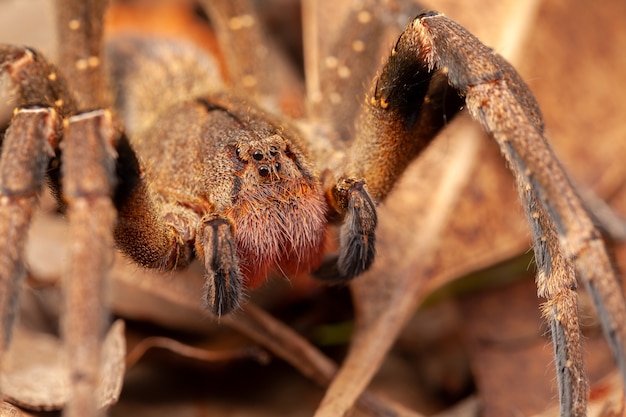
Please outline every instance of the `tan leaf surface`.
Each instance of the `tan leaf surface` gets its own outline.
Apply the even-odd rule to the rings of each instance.
[[[69,371],[66,364],[71,358],[64,357],[63,346],[59,339],[50,335],[29,330],[18,326],[14,331],[11,347],[3,361],[3,371],[0,377],[3,399],[31,410],[54,410],[61,409],[68,399],[69,391]],[[124,326],[122,321],[118,321],[112,325],[103,344],[101,376],[99,397],[101,407],[108,407],[117,402],[120,395],[124,373],[124,359],[125,353]]]
[[[171,321],[183,317],[195,317],[195,321],[200,320],[207,326],[204,331],[215,328],[215,318],[205,310],[199,300],[204,282],[203,274],[192,269],[175,275],[177,280],[173,280],[171,274],[161,274],[151,271],[138,270],[119,258],[112,274],[110,300],[119,300],[120,288],[133,289],[144,294],[141,304],[144,319],[175,328],[189,328]],[[218,321],[221,325],[233,328],[289,363],[310,379],[322,386],[327,386],[336,370],[335,363],[307,341],[287,326],[249,302],[238,312],[231,316],[223,317]],[[376,416],[376,410],[392,410],[396,408],[394,404],[379,400],[370,394],[365,393],[361,399],[361,407]],[[128,305],[112,303],[112,309],[117,312],[124,311],[128,314]],[[159,303],[151,303],[154,298]],[[413,415],[407,411],[406,416]]]
[[[0,401],[0,417],[27,417],[31,416],[31,415],[21,410],[8,402]]]

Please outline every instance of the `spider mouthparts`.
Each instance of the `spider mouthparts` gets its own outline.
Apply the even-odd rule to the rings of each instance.
[[[326,202],[316,185],[303,180],[274,182],[269,186],[240,193],[231,211],[236,227],[237,252],[246,286],[252,288],[261,285],[270,271],[274,269],[286,273],[296,273],[310,270],[318,266],[321,261],[322,251],[326,233]]]

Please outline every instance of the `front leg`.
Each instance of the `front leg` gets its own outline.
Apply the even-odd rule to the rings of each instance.
[[[327,193],[330,206],[338,213],[343,216],[343,223],[340,230],[340,247],[339,254],[328,259],[314,273],[316,278],[328,281],[345,282],[359,275],[368,269],[374,261],[375,255],[375,230],[377,223],[377,217],[375,204],[367,189],[365,181],[351,178],[341,180]]]
[[[447,107],[446,90],[464,99],[469,112],[497,142],[515,176],[530,218],[537,243],[536,256],[540,261],[539,294],[549,297],[546,312],[553,324],[556,359],[561,397],[562,415],[583,415],[586,409],[586,383],[582,371],[580,338],[575,328],[578,321],[574,292],[575,280],[572,262],[594,300],[606,336],[612,348],[622,377],[626,379],[626,303],[605,244],[546,139],[540,110],[531,92],[511,65],[455,22],[438,13],[428,12],[417,16],[403,31],[376,81],[363,108],[348,173],[366,178],[375,199],[383,199],[405,167],[431,140],[436,130],[456,109]],[[549,246],[547,251],[543,247],[546,240]]]
[[[206,305],[217,317],[230,312],[238,308],[242,295],[242,285],[243,279],[239,265],[233,231],[234,227],[233,223],[228,219],[212,215],[204,219],[199,228],[196,241],[196,253],[199,258],[204,260],[204,264],[207,274],[205,289],[205,297]]]
[[[118,157],[116,163],[116,174],[119,179],[114,196],[114,201],[119,214],[114,233],[117,247],[139,264],[145,267],[166,270],[178,269],[187,266],[193,257],[193,246],[192,241],[199,216],[191,214],[182,207],[171,204],[164,204],[149,185],[138,159],[127,138],[123,135],[116,149]]]
[[[226,314],[237,308],[240,302],[242,281],[233,233],[232,222],[223,217],[208,215],[201,219],[198,214],[179,204],[169,203],[159,203],[160,199],[147,184],[140,172],[138,162],[128,143],[124,142],[118,149],[118,170],[121,180],[115,197],[119,212],[119,219],[115,232],[115,236],[118,247],[136,262],[145,267],[166,270],[185,268],[194,257],[194,245],[196,256],[203,261],[207,272],[205,295],[206,305],[216,315]]]

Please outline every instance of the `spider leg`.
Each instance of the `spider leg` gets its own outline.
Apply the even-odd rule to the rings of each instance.
[[[2,209],[3,215],[18,236],[25,233],[30,212],[16,213],[15,209],[28,200],[32,205],[41,186],[42,172],[51,157],[60,155],[62,179],[54,165],[49,172],[56,194],[68,215],[72,245],[69,251],[68,269],[65,274],[62,329],[68,361],[70,399],[64,410],[65,416],[91,416],[99,414],[98,392],[100,364],[100,349],[104,319],[103,294],[104,279],[110,263],[113,246],[112,231],[115,220],[115,212],[111,200],[114,178],[115,148],[119,135],[110,114],[102,109],[107,107],[107,85],[101,73],[101,42],[104,1],[83,2],[74,0],[59,5],[58,25],[62,42],[61,55],[68,65],[59,71],[34,51],[26,48],[2,47],[1,54],[2,69],[8,72],[17,91],[19,108],[6,135],[2,167],[16,170],[10,174],[25,179],[21,187],[12,180],[3,180],[6,187],[3,201],[15,201]],[[64,76],[73,79],[77,101],[69,92],[63,80]],[[19,280],[19,269],[16,276],[5,279],[7,286]],[[24,144],[14,149],[11,142],[21,138]],[[33,152],[34,159],[23,158],[23,152]],[[20,259],[14,256],[13,264],[21,264]]]
[[[63,319],[63,331],[64,341],[70,360],[70,376],[71,398],[64,411],[65,416],[95,416],[99,400],[94,394],[99,384],[100,358],[104,322],[106,317],[104,304],[105,278],[111,263],[114,246],[112,232],[117,217],[111,199],[115,182],[115,147],[118,135],[113,127],[110,112],[103,110],[96,110],[69,117],[61,147],[63,151],[62,180],[63,197],[67,203],[67,214],[70,238],[69,263],[63,288],[65,305]]]
[[[375,256],[375,229],[376,225],[375,202],[383,200],[407,165],[426,147],[444,125],[460,108],[462,101],[455,89],[449,88],[446,78],[441,74],[434,74],[409,57],[398,57],[401,62],[390,62],[373,88],[372,97],[366,100],[357,121],[355,140],[348,152],[349,161],[342,178],[328,193],[331,207],[345,219],[340,232],[340,255],[328,258],[314,274],[316,278],[329,281],[344,282],[360,274],[369,268]],[[400,92],[393,92],[390,85],[405,77],[413,76],[418,73],[422,78],[415,82],[398,84]]]
[[[370,267],[375,257],[375,230],[377,223],[377,218],[375,204],[367,189],[364,180],[344,179],[329,191],[329,201],[334,210],[343,215],[343,223],[340,229],[340,247],[339,254],[325,259],[321,266],[312,274],[318,279],[333,282],[345,282],[361,274]]]
[[[64,410],[64,416],[91,416],[101,414],[97,394],[100,366],[100,349],[105,318],[104,297],[105,278],[112,260],[113,232],[116,216],[112,201],[115,178],[116,147],[120,136],[110,113],[106,110],[111,104],[108,81],[103,72],[103,20],[107,2],[103,0],[64,0],[59,2],[57,9],[57,28],[61,45],[59,59],[65,65],[61,68],[65,78],[72,81],[72,91],[77,103],[77,111],[64,121],[63,141],[60,145],[62,154],[61,179],[55,186],[60,187],[59,194],[66,206],[71,244],[69,251],[68,271],[65,275],[62,326],[65,349],[68,354],[70,399]]]
[[[373,198],[377,201],[383,201],[398,178],[412,160],[424,150],[446,123],[454,117],[461,107],[463,102],[456,90],[450,87],[445,76],[428,70],[427,65],[408,54],[398,54],[396,45],[388,61],[362,106],[360,114],[357,119],[355,140],[348,153],[349,157],[347,172],[348,177],[363,178],[367,184]]]
[[[175,204],[160,202],[154,191],[147,183],[142,173],[136,155],[124,137],[117,149],[119,156],[117,167],[119,182],[114,200],[118,211],[118,222],[115,228],[115,240],[119,248],[136,262],[145,267],[163,271],[186,267],[194,256],[193,249],[198,257],[204,260],[207,277],[205,291],[205,300],[209,309],[218,316],[236,309],[241,299],[241,280],[238,263],[233,244],[232,226],[227,219],[215,216],[204,219],[200,219],[185,208]]]
[[[17,100],[13,118],[3,138],[0,162],[0,214],[3,239],[0,242],[1,265],[0,270],[0,321],[3,330],[0,336],[0,360],[9,345],[16,304],[24,274],[23,259],[24,243],[34,208],[37,204],[44,177],[50,160],[55,157],[55,151],[61,136],[62,124],[61,117],[73,110],[73,103],[56,69],[45,61],[36,51],[26,48],[0,44],[0,74],[7,75]]]
[[[259,12],[260,8],[251,0],[202,0],[201,4],[208,14],[220,44],[226,47],[221,51],[228,70],[228,82],[231,90],[236,91],[244,97],[255,97],[256,101],[267,109],[296,117],[302,116],[304,91],[294,67],[275,45],[276,41],[267,35],[268,31]]]
[[[531,117],[524,114],[517,97],[509,90],[505,90],[505,82],[498,82],[490,85],[477,86],[467,97],[470,112],[494,135],[518,180],[520,188],[526,182],[536,189],[539,199],[554,222],[559,243],[564,258],[573,260],[582,280],[591,296],[600,317],[603,329],[623,377],[626,379],[626,330],[623,325],[626,318],[623,294],[619,281],[600,233],[596,228],[552,151],[547,145],[542,132],[534,127]],[[502,120],[503,110],[484,102],[489,95],[511,105],[508,109],[511,120],[525,120],[526,127],[515,129]],[[569,308],[564,304],[555,318],[567,327],[574,326],[577,321],[576,304],[570,304]],[[574,287],[566,275],[557,275],[549,286]],[[552,335],[557,345],[560,331]],[[567,373],[566,367],[558,370],[558,374]],[[545,291],[546,296],[557,294]]]
[[[2,70],[9,75],[18,97],[18,108],[5,137],[1,162],[3,203],[0,212],[8,238],[2,244],[15,246],[4,248],[1,253],[8,255],[8,263],[2,273],[2,285],[11,291],[3,291],[2,308],[3,350],[8,342],[15,300],[23,272],[22,259],[23,243],[45,174],[58,171],[53,167],[48,173],[49,162],[63,151],[62,184],[56,184],[56,195],[62,199],[70,221],[70,232],[73,236],[64,297],[66,304],[62,327],[69,356],[71,401],[66,410],[67,415],[93,416],[98,405],[95,393],[99,382],[101,327],[103,321],[102,288],[104,274],[110,262],[110,254],[113,246],[110,234],[115,217],[110,197],[113,180],[113,143],[117,137],[110,115],[103,111],[75,114],[75,101],[67,90],[59,71],[34,50],[3,45],[0,49],[0,63]]]
[[[72,92],[77,102],[77,107],[81,110],[91,110],[109,108],[111,103],[110,91],[108,81],[103,72],[103,40],[104,16],[108,1],[104,0],[60,0],[56,8],[58,37],[61,43],[59,50],[59,62],[64,63],[62,70],[65,78],[72,81]]]
[[[421,45],[432,45],[428,60],[435,66],[449,68],[448,76],[452,84],[461,91],[466,91],[466,99],[470,113],[494,136],[518,180],[520,188],[530,185],[553,222],[557,233],[559,245],[565,259],[572,260],[593,299],[601,320],[605,335],[612,349],[622,376],[626,381],[626,306],[618,278],[602,238],[572,185],[545,138],[537,104],[525,85],[509,64],[497,55],[474,44],[473,39],[464,39],[465,48],[481,54],[476,56],[465,55],[459,64],[451,62],[460,56],[452,56],[444,46],[432,42],[440,31],[458,33],[459,26],[440,16],[427,17],[415,24],[417,33],[423,34]],[[558,314],[562,322],[576,322],[574,305]],[[570,277],[559,275],[550,285],[572,288]],[[488,76],[476,84],[468,76],[475,78],[476,73]],[[459,50],[463,50],[461,45],[455,45]]]
[[[202,1],[203,6],[211,17],[211,21],[215,28],[220,45],[229,45],[223,53],[228,70],[230,81],[234,88],[238,88],[249,95],[268,88],[262,81],[266,81],[267,72],[263,69],[268,65],[266,58],[268,51],[258,45],[266,45],[266,37],[263,32],[253,4],[248,0],[223,1]]]
[[[200,235],[197,239],[196,248],[198,255],[204,262],[207,273],[213,279],[207,279],[205,286],[205,300],[208,306],[215,315],[220,316],[236,309],[239,305],[242,295],[242,282],[238,259],[236,255],[235,240],[233,234],[233,224],[228,219],[211,216],[204,220]]]
[[[242,279],[234,246],[232,221],[223,216],[217,215],[213,206],[203,198],[198,197],[198,190],[185,184],[185,176],[200,179],[205,165],[203,158],[208,152],[201,146],[212,146],[211,141],[204,138],[202,132],[205,120],[209,112],[206,107],[209,103],[193,101],[170,107],[168,114],[145,132],[135,135],[131,142],[124,139],[118,149],[118,176],[120,180],[114,200],[118,211],[118,221],[115,231],[115,239],[119,248],[136,262],[144,267],[170,270],[187,266],[195,255],[204,262],[207,273],[205,300],[210,310],[218,316],[230,312],[240,304]],[[187,164],[183,170],[178,163],[151,164],[150,152],[159,154],[161,159],[175,151]],[[182,138],[187,139],[187,146],[181,150],[179,145]],[[142,166],[131,146],[144,158]]]
[[[192,253],[187,241],[184,236],[189,234],[188,230],[194,221],[185,217],[184,212],[174,207],[169,209],[160,204],[146,181],[135,152],[132,148],[127,137],[123,136],[116,150],[118,155],[116,170],[119,182],[116,189],[114,200],[118,213],[118,221],[115,228],[114,235],[117,247],[142,266],[162,270],[170,270],[187,266],[192,258]]]
[[[563,412],[584,413],[587,389],[581,361],[576,298],[575,293],[574,266],[592,296],[600,317],[606,338],[611,346],[623,378],[626,379],[626,326],[626,304],[604,242],[544,136],[542,118],[535,99],[512,66],[456,23],[433,11],[419,16],[410,23],[400,37],[365,106],[360,140],[365,140],[364,152],[359,152],[351,167],[353,172],[362,172],[377,199],[385,196],[399,169],[384,161],[401,162],[424,146],[423,140],[416,141],[406,134],[407,127],[419,126],[422,117],[415,112],[430,106],[433,98],[427,90],[438,74],[444,74],[451,86],[465,98],[469,112],[496,140],[515,175],[532,224],[539,267],[538,288],[540,294],[548,298],[544,311],[552,326]],[[381,175],[376,175],[376,167],[380,167]]]
[[[593,190],[580,188],[579,187],[578,192],[582,199],[587,209],[591,214],[594,221],[602,232],[611,238],[611,240],[618,242],[626,241],[626,220],[613,210],[606,201],[596,194]]]
[[[0,361],[9,344],[18,295],[25,272],[23,264],[24,243],[34,208],[37,202],[49,161],[54,155],[51,143],[57,141],[61,124],[58,115],[53,109],[39,108],[35,109],[21,109],[16,112],[3,140],[0,162],[0,233],[3,237],[0,241],[0,324],[2,328],[0,335]]]
[[[577,284],[574,264],[570,258],[565,257],[559,245],[559,238],[554,224],[537,198],[531,184],[519,182],[521,198],[524,203],[526,215],[532,228],[533,246],[537,267],[536,282],[539,296],[547,300],[542,307],[543,315],[549,324],[552,336],[561,410],[561,415],[585,416],[588,393],[588,381],[585,373],[581,331],[578,314]]]
[[[371,80],[380,64],[381,51],[385,51],[387,47],[387,40],[392,39],[386,32],[391,33],[394,38],[402,28],[390,23],[396,21],[381,2],[363,2],[357,6],[347,1],[333,2],[332,6],[318,1],[302,1],[305,78],[307,93],[307,102],[308,118],[319,126],[332,126],[323,133],[332,137],[335,147],[339,143],[347,143],[353,139],[353,121],[359,108],[353,100],[362,94],[363,85]],[[397,7],[404,7],[401,3]]]

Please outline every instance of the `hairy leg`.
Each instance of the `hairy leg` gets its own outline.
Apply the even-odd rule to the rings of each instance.
[[[530,214],[537,243],[548,241],[548,246],[536,248],[538,259],[542,258],[538,283],[540,294],[548,298],[545,314],[550,317],[558,364],[563,365],[558,373],[563,409],[578,413],[584,412],[586,388],[582,367],[578,332],[573,329],[578,325],[573,264],[593,297],[605,332],[624,378],[626,379],[626,326],[626,304],[604,243],[545,138],[542,119],[537,103],[520,77],[508,63],[459,25],[438,13],[430,12],[419,16],[410,23],[400,37],[362,110],[360,128],[349,171],[365,177],[375,198],[384,198],[407,162],[426,146],[431,136],[422,134],[423,127],[436,126],[447,112],[441,93],[446,91],[445,87],[437,89],[437,77],[444,75],[452,89],[465,97],[469,112],[495,138],[517,179],[526,206],[533,207]]]

